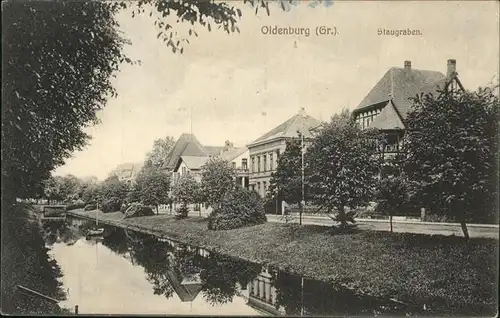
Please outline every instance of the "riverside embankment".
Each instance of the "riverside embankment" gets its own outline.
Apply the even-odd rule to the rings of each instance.
[[[177,220],[169,215],[161,215],[124,219],[120,212],[105,214],[99,211],[98,222],[110,225],[172,239],[257,263],[273,266],[289,272],[339,284],[363,294],[388,297],[430,308],[432,313],[463,314],[492,314],[496,305],[496,260],[498,240],[478,238],[465,242],[463,238],[400,233],[361,231],[345,234],[333,234],[329,228],[320,226],[272,223],[226,231],[211,231],[207,229],[207,219],[193,217],[183,220]],[[92,220],[96,219],[96,211],[72,210],[67,214]]]

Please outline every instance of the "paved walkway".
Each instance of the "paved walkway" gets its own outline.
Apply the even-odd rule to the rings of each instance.
[[[393,232],[401,232],[436,235],[450,235],[463,236],[463,233],[460,224],[456,223],[425,222],[401,220],[393,220]],[[499,238],[499,225],[479,224],[467,224],[470,237],[480,238]],[[390,227],[389,220],[361,219],[356,219],[359,228],[365,230],[390,231]],[[332,220],[327,217],[321,216],[303,216],[303,224],[312,224],[329,226],[333,224]],[[267,215],[268,221],[271,222],[284,222],[280,220],[281,216],[271,215]],[[298,223],[299,219],[298,215],[293,215],[292,223]]]
[[[456,223],[428,222],[424,222],[412,220],[399,220],[393,220],[393,232],[402,232],[433,235],[447,235],[464,236],[460,224]],[[487,224],[467,224],[469,232],[470,238],[492,238],[499,239],[499,226]],[[390,225],[388,220],[370,219],[356,219],[359,229],[365,230],[384,231],[390,231]],[[302,224],[309,224],[326,226],[330,226],[333,224],[332,220],[325,216],[318,215],[314,216],[310,215],[304,215]],[[267,215],[268,222],[283,222],[280,215]],[[295,223],[299,223],[299,215],[294,213],[291,222]],[[200,212],[191,211],[189,215],[195,217],[200,217]],[[159,210],[160,214],[170,214],[169,210]],[[208,217],[208,212],[202,211],[201,216]]]

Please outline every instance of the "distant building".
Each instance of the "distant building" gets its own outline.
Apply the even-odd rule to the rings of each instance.
[[[167,173],[171,173],[174,184],[182,175],[192,174],[199,182],[201,179],[201,170],[204,164],[212,157],[221,157],[228,161],[237,171],[237,178],[236,182],[244,186],[248,186],[248,149],[244,147],[235,148],[233,144],[228,141],[225,142],[225,146],[203,146],[193,134],[182,134],[173,147],[168,157],[166,164],[163,168]]]
[[[134,182],[143,165],[143,163],[125,163],[120,165],[111,172],[110,176],[115,176],[117,177],[119,181],[124,182],[130,185]]]
[[[285,151],[286,145],[286,141],[292,138],[298,138],[298,131],[305,136],[303,137],[307,140],[313,137],[312,131],[321,125],[320,121],[306,114],[303,108],[295,115],[275,128],[258,138],[254,141],[247,145],[250,159],[249,165],[249,187],[257,192],[264,198],[266,194],[270,183],[271,175],[277,168],[279,157]]]
[[[248,165],[249,155],[249,151],[247,147],[240,147],[236,148],[230,148],[225,150],[221,155],[222,158],[229,162],[236,172],[237,177],[236,178],[236,183],[240,185],[245,188],[249,188],[249,174]]]
[[[447,89],[454,90],[459,89],[463,90],[463,86],[458,78],[456,70],[456,61],[452,59],[447,61],[447,70],[446,74],[436,71],[412,69],[411,61],[404,61],[404,68],[393,67],[389,69],[353,112],[353,115],[356,121],[362,129],[371,128],[376,128],[386,133],[387,139],[381,147],[380,151],[382,151],[385,157],[392,156],[401,150],[404,139],[405,121],[412,105],[411,99],[420,93],[432,93],[436,94],[438,90]]]

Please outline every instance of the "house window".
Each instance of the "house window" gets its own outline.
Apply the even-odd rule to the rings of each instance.
[[[260,182],[257,182],[257,192],[260,194],[261,193],[261,189]]]
[[[236,162],[232,162],[232,165],[233,169],[236,169]]]
[[[242,161],[242,169],[247,170],[247,158],[243,158]]]
[[[276,161],[279,162],[280,152],[279,148],[276,152],[277,156],[276,157]]]
[[[260,172],[261,170],[261,162],[260,158],[261,160],[260,156],[257,156],[257,172]]]
[[[267,184],[267,183],[265,180],[263,183],[263,191],[262,196],[264,197],[266,193],[267,189],[266,190]]]
[[[186,173],[186,167],[182,167],[182,175],[185,175]]]
[[[252,173],[256,171],[255,166],[255,158],[253,155],[251,159],[252,159],[252,168],[251,166],[252,170],[251,168],[252,172],[251,170]]]
[[[267,156],[265,153],[263,156],[263,171],[267,171]]]
[[[272,151],[269,155],[270,165],[270,170],[273,171],[273,155]]]

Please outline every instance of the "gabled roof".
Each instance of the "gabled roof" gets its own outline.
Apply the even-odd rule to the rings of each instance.
[[[397,109],[400,114],[404,119],[409,111],[412,104],[410,98],[414,97],[425,89],[431,87],[436,83],[440,81],[446,81],[446,76],[440,72],[435,71],[412,69],[405,70],[405,68],[391,67],[384,75],[357,107],[355,112],[362,109],[381,103],[388,102],[392,98]]]
[[[379,114],[375,117],[374,121],[371,123],[369,127],[384,130],[402,129],[405,127],[402,121],[400,116],[397,111],[392,101],[389,101]]]
[[[219,156],[224,149],[224,147],[214,146],[204,146],[204,148],[209,155],[214,156]]]
[[[194,300],[202,289],[201,282],[191,282],[187,284],[182,284],[183,280],[181,276],[174,270],[168,269],[170,270],[166,270],[165,274],[172,287],[179,298],[183,302],[189,302]]]
[[[237,147],[239,148],[234,148],[228,151],[222,153],[221,157],[225,160],[230,162],[246,152],[249,149],[246,147]]]
[[[179,164],[182,160],[190,170],[198,170],[207,162],[209,158],[208,156],[204,157],[186,156],[181,156],[180,161],[179,159]],[[176,170],[178,167],[178,165],[176,165]]]
[[[317,127],[321,125],[320,121],[306,114],[302,111],[292,117],[278,126],[260,137],[247,146],[268,142],[280,138],[284,138],[297,137],[297,131],[299,131],[306,137],[312,137],[310,130]]]
[[[181,156],[202,157],[206,157],[210,155],[207,152],[197,139],[193,134],[182,134],[174,145],[168,156],[168,160],[166,164],[163,168],[170,170],[176,169],[175,168],[178,163]]]

